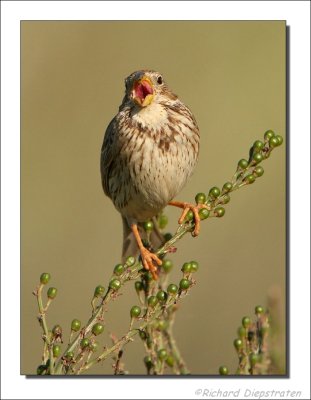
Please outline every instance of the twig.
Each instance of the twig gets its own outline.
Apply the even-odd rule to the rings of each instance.
[[[154,373],[163,374],[165,355],[160,360],[156,361],[157,350],[163,346],[168,345],[174,358],[177,362],[176,370],[182,374],[190,374],[177,346],[172,333],[173,318],[170,322],[169,327],[162,332],[153,329],[152,324],[165,310],[169,313],[164,316],[164,321],[169,321],[171,316],[168,308],[179,300],[181,296],[181,284],[183,280],[188,286],[183,288],[186,294],[189,286],[189,280],[193,282],[189,273],[184,273],[184,277],[181,281],[178,295],[171,299],[164,305],[158,304],[152,311],[148,306],[148,299],[150,295],[155,295],[156,290],[165,290],[167,275],[163,281],[151,282],[144,278],[145,273],[142,263],[132,258],[132,262],[124,265],[124,272],[116,274],[117,278],[110,281],[109,287],[104,296],[101,292],[99,296],[95,296],[92,301],[92,315],[84,327],[72,339],[73,331],[71,332],[68,346],[55,367],[54,365],[53,348],[54,338],[48,329],[45,313],[51,301],[50,297],[45,309],[42,300],[42,294],[43,284],[40,285],[35,293],[37,297],[40,315],[39,320],[43,330],[44,348],[43,358],[46,362],[47,370],[50,374],[57,374],[68,373],[70,362],[66,357],[66,353],[72,353],[71,357],[83,338],[87,336],[97,322],[103,321],[106,305],[117,297],[120,289],[126,282],[135,280],[141,276],[145,293],[145,302],[140,302],[148,308],[145,316],[138,319],[144,321],[138,329],[132,329],[133,318],[128,332],[110,348],[104,350],[101,355],[90,361],[91,351],[87,355],[87,360],[83,362],[85,354],[82,348],[73,362],[82,362],[74,373],[79,374],[90,368],[95,364],[104,360],[117,350],[121,351],[124,345],[130,341],[140,331],[150,327],[149,332],[155,342],[147,346],[147,350],[154,359]],[[270,155],[273,148],[282,144],[283,138],[268,130],[265,134],[265,142],[256,141],[251,149],[249,160],[240,159],[237,169],[230,182],[225,183],[222,190],[216,187],[212,188],[207,196],[203,193],[199,193],[196,197],[196,201],[199,211],[199,216],[201,220],[213,217],[222,217],[225,213],[225,209],[221,206],[229,203],[231,193],[244,186],[251,184],[264,173],[263,168],[257,165]],[[195,227],[195,223],[192,216],[188,212],[184,223],[180,225],[174,235],[155,253],[159,256],[163,256],[174,248],[174,244],[188,232],[192,232]],[[100,303],[96,306],[95,300],[102,295]],[[117,357],[116,372],[121,357]]]
[[[40,284],[36,291],[34,293],[37,299],[39,311],[39,321],[41,326],[43,330],[43,339],[48,350],[50,362],[49,370],[50,368],[50,374],[53,375],[54,373],[54,366],[53,353],[51,340],[46,318],[46,309],[43,304],[42,296],[42,292],[44,285]],[[44,347],[44,354],[45,352],[45,345]],[[43,358],[45,358],[44,355],[43,353]]]

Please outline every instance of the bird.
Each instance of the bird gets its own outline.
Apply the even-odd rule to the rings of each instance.
[[[203,204],[194,204],[173,200],[183,188],[193,173],[198,160],[200,136],[198,125],[192,112],[170,89],[164,79],[162,74],[154,70],[144,69],[134,72],[125,79],[125,94],[118,112],[109,124],[106,130],[101,150],[100,164],[102,185],[105,194],[110,198],[122,217],[123,225],[123,243],[122,258],[123,262],[129,255],[136,256],[139,252],[145,269],[150,271],[155,280],[158,276],[158,267],[162,264],[162,260],[153,252],[144,246],[139,227],[141,223],[155,218],[168,204],[183,209],[181,216],[178,221],[180,225],[183,221],[189,210],[193,210],[195,225],[192,236],[198,236],[200,228],[199,208],[207,207]]]

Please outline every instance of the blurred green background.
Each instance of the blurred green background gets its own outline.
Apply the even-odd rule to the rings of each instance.
[[[21,25],[21,255],[21,374],[34,374],[41,359],[42,344],[41,333],[36,317],[37,307],[32,293],[42,272],[51,272],[51,285],[57,287],[59,292],[48,313],[50,327],[57,323],[63,327],[66,345],[71,319],[78,318],[85,322],[90,316],[90,302],[96,284],[107,285],[114,265],[120,261],[122,238],[121,219],[111,202],[102,192],[99,168],[100,150],[105,129],[117,111],[124,93],[124,78],[135,70],[146,68],[160,71],[173,91],[190,107],[196,117],[201,133],[200,159],[194,175],[178,199],[191,202],[196,193],[222,184],[231,177],[240,158],[248,156],[248,148],[268,129],[272,129],[285,137],[286,53],[285,21],[248,22],[144,21],[49,22],[23,21]],[[242,316],[253,314],[254,305],[266,303],[268,293],[276,288],[285,296],[286,269],[285,210],[285,144],[263,164],[266,173],[254,185],[235,192],[223,219],[212,219],[202,224],[200,237],[194,239],[189,235],[177,244],[178,250],[172,257],[175,265],[171,281],[179,282],[181,263],[194,259],[200,263],[196,287],[182,302],[175,323],[175,335],[188,366],[193,374],[217,374],[219,365],[226,364],[232,372],[238,364],[232,343]],[[132,284],[128,284],[118,300],[109,305],[104,340],[109,344],[109,331],[120,337],[129,327],[129,307],[138,301]],[[145,374],[143,362],[144,350],[140,339],[126,347],[123,361],[131,374]],[[170,207],[167,211],[170,220],[169,227],[172,232],[176,229],[179,210]],[[99,374],[112,374],[111,361],[89,372]]]

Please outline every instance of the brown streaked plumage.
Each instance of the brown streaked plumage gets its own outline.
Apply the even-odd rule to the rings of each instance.
[[[154,263],[161,265],[161,260],[143,246],[138,229],[137,224],[153,218],[168,204],[183,208],[184,212],[179,221],[181,224],[186,210],[193,209],[196,220],[196,227],[194,233],[198,235],[199,227],[198,207],[191,204],[171,201],[184,186],[193,172],[199,154],[199,129],[192,113],[167,86],[160,73],[149,70],[143,70],[132,73],[125,81],[126,91],[118,113],[109,124],[106,131],[101,152],[101,167],[102,183],[105,194],[110,197],[116,208],[122,214],[124,233],[123,258],[129,255],[135,255],[138,249],[141,253],[143,265],[156,277],[156,267]],[[160,236],[158,235],[158,246],[160,243]]]

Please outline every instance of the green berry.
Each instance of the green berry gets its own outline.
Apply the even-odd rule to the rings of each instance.
[[[80,342],[80,347],[83,349],[87,348],[89,346],[90,342],[88,338],[83,338]]]
[[[116,291],[120,289],[121,285],[121,282],[117,279],[112,279],[109,284],[109,286],[112,290]]]
[[[168,325],[168,321],[164,320],[158,320],[157,323],[157,329],[160,331],[165,331],[168,327],[169,323]]]
[[[190,285],[191,282],[187,279],[183,278],[183,280],[182,278],[179,284],[180,289],[183,291],[189,289]]]
[[[255,151],[259,151],[263,149],[264,147],[264,143],[262,141],[258,140],[254,142],[253,147],[253,148]]]
[[[133,306],[130,311],[130,314],[131,318],[138,318],[141,313],[141,308],[138,306]]]
[[[47,366],[45,365],[39,365],[37,368],[37,375],[43,375],[46,370],[47,370]]]
[[[176,295],[178,291],[178,287],[174,284],[170,284],[167,288],[167,292],[171,295]]]
[[[270,148],[274,148],[278,146],[279,146],[279,140],[275,137],[271,137],[273,138],[270,138],[269,142],[269,146]]]
[[[237,332],[239,337],[242,338],[244,338],[246,335],[246,329],[242,326],[239,327]]]
[[[135,290],[138,292],[142,291],[144,288],[144,286],[142,282],[140,281],[136,281],[135,284]]]
[[[147,232],[151,232],[154,228],[154,225],[152,221],[147,221],[143,223],[144,230]]]
[[[139,334],[140,337],[143,341],[146,340],[147,336],[147,333],[145,331],[141,330],[140,329]]]
[[[171,260],[167,259],[166,259],[162,261],[162,268],[166,273],[170,272],[173,266],[173,264]]]
[[[75,332],[78,332],[79,331],[81,326],[81,322],[77,319],[73,319],[71,323],[71,330]]]
[[[159,291],[158,292],[156,296],[157,298],[160,302],[165,302],[167,299],[167,293],[165,291],[161,290]]]
[[[191,266],[191,272],[194,273],[198,271],[199,267],[199,266],[198,262],[194,261],[192,261],[190,262]]]
[[[165,233],[164,236],[164,238],[166,242],[170,240],[173,236],[171,233]]]
[[[131,267],[135,264],[136,260],[135,258],[136,257],[131,256],[127,257],[126,261],[126,265],[129,267]]]
[[[255,176],[252,174],[247,175],[244,179],[244,180],[247,184],[251,184],[255,182]]]
[[[157,305],[158,301],[158,298],[155,296],[150,296],[148,299],[148,307],[149,305],[152,309],[153,308]]]
[[[282,145],[283,141],[283,137],[280,135],[276,135],[276,137],[278,141],[278,146]]]
[[[195,200],[197,204],[204,204],[206,202],[207,198],[205,194],[203,193],[199,193],[195,196]]]
[[[275,136],[275,133],[271,130],[269,130],[265,132],[264,137],[265,140],[268,141],[273,137]]]
[[[48,283],[51,277],[49,273],[42,273],[40,277],[40,280],[41,284],[45,284],[44,285]]]
[[[168,217],[164,214],[160,214],[160,216],[158,218],[158,224],[160,229],[164,229],[167,225],[168,223]]]
[[[99,334],[103,333],[104,329],[104,325],[100,323],[97,323],[93,325],[92,329],[92,333],[96,336],[101,335]]]
[[[95,288],[94,295],[94,297],[99,298],[97,297],[101,297],[103,296],[105,292],[105,288],[103,286],[99,285]]]
[[[261,177],[264,173],[264,169],[260,166],[256,166],[253,171],[253,174],[257,177]]]
[[[216,209],[215,207],[214,214],[217,217],[223,217],[225,214],[225,209],[222,207],[217,207]]]
[[[264,308],[261,306],[259,305],[255,307],[255,314],[258,315],[263,314],[264,312]]]
[[[230,182],[226,182],[223,186],[222,191],[224,193],[230,192],[232,190],[233,186],[234,185]]]
[[[249,356],[249,360],[252,367],[256,365],[255,364],[259,362],[259,358],[258,354],[252,353],[250,353]]]
[[[67,353],[66,351],[65,358],[68,360],[72,360],[74,357],[74,353],[72,351],[68,351]]]
[[[209,192],[209,196],[213,199],[217,199],[215,198],[219,197],[220,193],[221,193],[219,188],[217,187],[212,187]]]
[[[163,361],[167,359],[166,358],[168,357],[167,351],[164,349],[160,349],[157,353],[159,360]]]
[[[146,342],[148,349],[151,349],[153,346],[153,342],[150,336],[148,336],[146,340]]]
[[[147,338],[147,333],[144,331],[139,331],[139,335],[141,339],[142,340],[146,340]]]
[[[192,211],[190,210],[189,210],[186,215],[185,220],[188,221],[192,221],[194,217],[194,215]]]
[[[114,274],[118,276],[122,275],[122,274],[124,271],[124,266],[121,264],[117,264],[114,268]]]
[[[151,356],[145,356],[144,358],[144,362],[147,368],[150,369],[152,366],[152,360]]]
[[[190,274],[192,271],[192,267],[190,262],[185,262],[187,263],[184,263],[181,269],[181,271],[185,274]]]
[[[243,327],[247,329],[251,324],[251,320],[250,318],[246,316],[247,317],[243,317],[242,322]]]
[[[199,214],[200,220],[204,220],[208,218],[210,213],[210,211],[209,210],[205,208],[201,208],[198,213]]]
[[[263,159],[263,157],[261,153],[255,153],[253,156],[252,160],[257,164],[259,164]]]
[[[57,289],[53,287],[50,287],[47,292],[47,295],[49,299],[54,299],[56,297],[57,293]]]
[[[97,342],[93,342],[91,343],[90,343],[89,347],[92,352],[96,352],[97,351],[99,347],[99,343]]]
[[[146,271],[143,275],[143,278],[141,279],[147,280],[145,281],[149,282],[153,280],[153,277],[150,271]]]
[[[235,339],[234,342],[234,346],[238,352],[240,349],[242,349],[243,345],[243,341],[240,339]]]
[[[173,356],[172,355],[168,355],[170,356],[167,356],[166,360],[165,360],[167,365],[170,367],[173,367],[175,362],[175,360]]]
[[[59,345],[54,344],[52,349],[53,353],[53,354],[54,357],[58,357],[60,354],[61,350],[61,346]]]
[[[238,165],[239,168],[244,170],[245,169],[248,167],[248,161],[244,159],[240,159],[242,160],[239,160]]]
[[[221,199],[221,203],[224,204],[226,204],[230,202],[230,198],[229,194],[225,194],[223,195],[222,195]]]
[[[219,374],[222,375],[228,375],[229,373],[229,371],[227,367],[226,366],[222,366],[220,367],[219,368]]]

